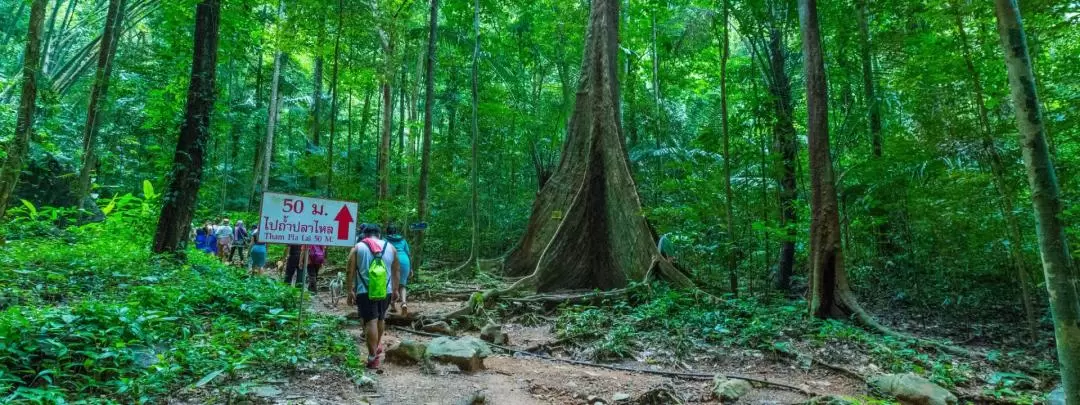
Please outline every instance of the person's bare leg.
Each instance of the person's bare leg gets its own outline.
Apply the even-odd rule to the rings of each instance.
[[[369,360],[375,357],[380,342],[382,329],[380,326],[383,323],[380,321],[372,320],[365,323],[365,341],[368,351],[368,358]]]

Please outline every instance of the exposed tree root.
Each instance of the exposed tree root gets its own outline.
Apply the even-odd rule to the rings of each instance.
[[[838,291],[838,297],[845,307],[850,310],[852,317],[858,322],[862,324],[866,327],[882,334],[916,342],[920,346],[932,347],[943,352],[955,355],[974,359],[983,360],[986,358],[986,354],[952,345],[899,332],[877,322],[866,310],[862,308],[853,295],[849,290]]]
[[[560,362],[576,365],[626,372],[649,374],[677,378],[696,380],[712,380],[716,375],[731,379],[738,379],[766,386],[771,386],[796,392],[812,398],[820,395],[790,384],[757,378],[737,375],[731,375],[696,373],[664,371],[660,370],[639,369],[568,359],[559,358],[520,350],[504,346],[489,343],[488,345],[512,354],[517,354],[545,360]],[[401,327],[392,327],[392,329],[421,336],[436,337],[444,337],[445,335],[420,331]]]

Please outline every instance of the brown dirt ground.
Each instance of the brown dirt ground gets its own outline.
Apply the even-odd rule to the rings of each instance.
[[[436,365],[434,373],[425,374],[416,366],[401,366],[385,362],[378,373],[368,373],[376,382],[371,386],[358,387],[341,374],[329,372],[303,374],[275,385],[283,394],[260,399],[256,402],[279,404],[354,404],[367,402],[376,405],[391,404],[452,405],[466,402],[481,391],[489,404],[586,404],[588,396],[595,396],[611,403],[615,393],[625,393],[634,398],[665,384],[674,388],[689,404],[719,404],[710,395],[711,382],[685,380],[650,374],[609,370],[523,356],[498,354],[484,361],[487,369],[474,375],[465,374],[450,366]],[[793,365],[768,359],[756,351],[739,351],[710,354],[709,358],[722,358],[722,361],[700,359],[689,364],[683,363],[681,371],[738,375],[782,382],[822,394],[856,396],[866,395],[862,383],[820,370],[805,371]],[[508,323],[505,327],[515,348],[523,348],[554,341],[550,326],[526,326]],[[771,387],[756,387],[737,404],[792,404],[807,400],[802,394]],[[320,292],[312,303],[312,310],[329,315],[346,316],[356,311],[342,302],[334,308],[325,292]],[[410,303],[410,312],[428,314],[446,312],[457,308],[461,303],[452,301],[415,302]],[[391,329],[385,339],[388,348],[403,339],[426,341],[431,338]],[[659,366],[632,360],[618,365],[632,368],[660,370]],[[359,325],[350,324],[349,330],[364,353]]]

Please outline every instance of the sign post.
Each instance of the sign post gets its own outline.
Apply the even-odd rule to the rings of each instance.
[[[259,224],[260,240],[267,243],[313,245],[351,247],[356,243],[357,203],[267,192],[263,194]]]
[[[291,245],[304,245],[301,249],[301,268],[296,275],[301,284],[297,334],[297,339],[302,328],[304,295],[308,287],[307,265],[308,257],[307,246],[312,245],[350,247],[356,242],[358,208],[357,203],[267,192],[263,194],[259,222],[259,238],[262,242]]]

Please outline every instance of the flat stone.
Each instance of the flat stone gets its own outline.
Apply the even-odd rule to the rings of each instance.
[[[905,403],[915,405],[950,405],[955,404],[959,401],[951,392],[918,375],[912,374],[887,374],[871,377],[868,381],[871,386],[888,395],[893,396]]]
[[[748,381],[736,379],[731,379],[721,376],[714,376],[713,395],[723,401],[736,401],[753,389],[752,385]]]
[[[631,397],[631,395],[626,393],[621,392],[617,392],[613,395],[612,399],[613,401],[618,402],[628,401]]]
[[[265,398],[271,398],[280,396],[282,394],[282,390],[277,388],[278,387],[263,385],[265,386],[256,386],[251,388],[251,393],[257,396]]]
[[[462,372],[473,373],[484,369],[483,360],[492,354],[486,343],[474,337],[462,337],[458,338],[448,337],[439,337],[428,343],[425,358],[438,362],[456,365]]]

